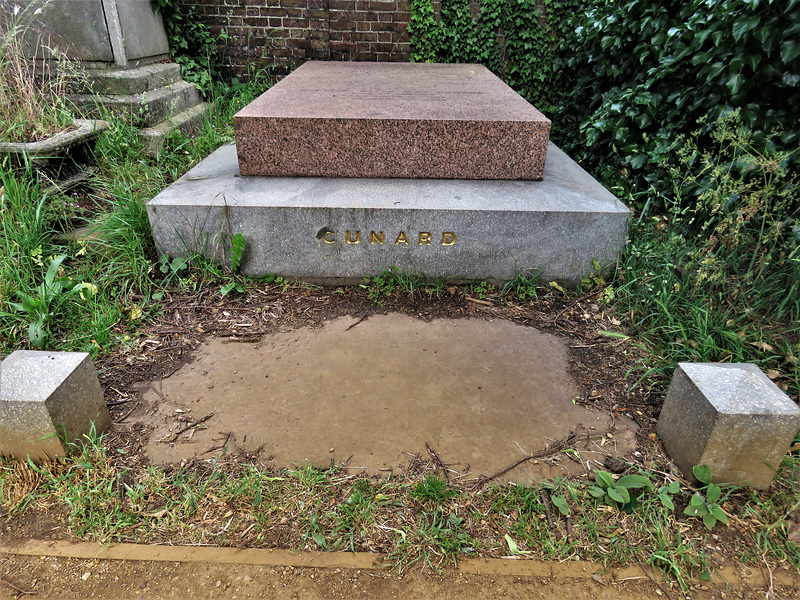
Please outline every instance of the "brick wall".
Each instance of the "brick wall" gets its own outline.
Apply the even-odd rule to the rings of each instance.
[[[407,27],[411,14],[411,0],[192,0],[178,0],[181,4],[194,7],[200,19],[211,28],[215,35],[226,32],[226,61],[231,74],[245,79],[250,71],[272,65],[277,75],[283,76],[294,66],[311,59],[345,61],[409,61],[410,53]]]

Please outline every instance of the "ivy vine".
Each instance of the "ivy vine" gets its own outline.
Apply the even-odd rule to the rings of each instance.
[[[481,62],[553,120],[552,138],[609,186],[618,186],[624,191],[668,188],[668,178],[663,163],[671,158],[678,140],[694,131],[701,118],[711,122],[736,108],[744,125],[755,134],[755,143],[779,145],[791,153],[800,143],[800,0],[484,0],[477,6],[466,0],[442,0],[440,14],[436,14],[429,0],[413,0],[410,31],[413,61]],[[792,162],[800,163],[800,152],[794,152]]]

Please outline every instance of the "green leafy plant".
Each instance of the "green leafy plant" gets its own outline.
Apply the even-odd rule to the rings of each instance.
[[[413,0],[409,28],[412,62],[481,63],[505,80],[512,87],[546,114],[551,111],[556,88],[553,83],[558,74],[553,68],[553,58],[561,40],[574,38],[574,26],[571,17],[594,3],[590,0],[483,0],[477,7],[467,0],[445,0],[439,3],[438,15],[431,0]]]
[[[470,286],[470,292],[474,294],[480,299],[484,299],[495,294],[497,290],[496,286],[485,281],[481,281],[477,282],[473,282]]]
[[[800,2],[774,2],[770,0],[669,1],[629,0],[622,2],[587,3],[589,10],[575,15],[575,35],[562,38],[554,67],[561,73],[559,84],[572,92],[561,97],[553,122],[579,120],[569,125],[570,135],[558,138],[564,148],[598,173],[601,179],[626,191],[664,190],[669,181],[662,164],[673,153],[677,136],[689,134],[702,116],[714,120],[738,107],[744,124],[754,133],[757,147],[765,148],[765,135],[779,127],[781,132],[775,142],[788,151],[800,141],[800,121],[796,118],[800,99]],[[649,197],[651,209],[658,209],[657,198]]]
[[[706,465],[695,465],[693,469],[694,476],[705,485],[702,489],[705,493],[697,491],[693,494],[689,505],[684,509],[684,514],[699,518],[708,530],[712,530],[718,522],[728,525],[728,517],[720,506],[721,502],[722,491],[720,487],[712,483],[712,476],[710,468]]]
[[[672,497],[680,492],[680,483],[676,480],[672,480],[666,485],[660,486],[657,491],[657,495],[663,506],[670,510],[674,510],[675,506]]]
[[[46,325],[51,315],[52,306],[58,301],[63,301],[66,296],[78,294],[81,299],[92,297],[97,293],[97,287],[93,284],[85,282],[75,283],[69,278],[64,276],[59,276],[59,269],[68,256],[62,255],[52,259],[45,274],[43,282],[31,293],[18,289],[16,293],[21,302],[9,302],[8,305],[20,313],[26,315],[29,321],[28,334],[29,340],[32,345],[41,349],[45,347],[48,338]],[[0,312],[0,316],[13,317],[14,315]]]
[[[365,279],[365,283],[359,287],[366,289],[370,300],[381,307],[384,303],[386,298],[391,292],[395,290],[397,286],[394,273],[394,266],[388,269],[383,271],[375,277]]]
[[[196,85],[207,97],[214,93],[215,83],[219,80],[224,61],[224,49],[229,36],[224,28],[216,36],[209,26],[203,22],[195,6],[175,0],[153,0],[163,17],[171,54],[175,61],[180,65],[183,78]]]
[[[588,487],[589,493],[595,498],[604,502],[610,506],[620,509],[630,514],[638,504],[638,498],[630,490],[643,489],[654,491],[652,483],[647,475],[625,475],[615,480],[613,475],[604,471],[595,471],[595,484]]]

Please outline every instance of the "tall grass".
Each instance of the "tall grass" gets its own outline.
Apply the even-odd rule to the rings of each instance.
[[[639,334],[652,342],[657,357],[650,365],[667,374],[677,361],[735,362],[752,361],[762,365],[781,386],[800,393],[798,358],[800,350],[800,181],[789,168],[789,153],[775,151],[757,152],[751,142],[751,134],[742,127],[734,113],[709,126],[702,135],[710,135],[716,146],[709,150],[699,150],[695,139],[686,139],[671,168],[675,199],[666,213],[633,223],[629,243],[620,260],[614,285],[616,308],[626,313]]]
[[[73,62],[67,60],[57,49],[50,48],[40,40],[38,49],[51,55],[48,61],[35,61],[31,58],[37,49],[29,46],[26,39],[34,37],[35,18],[50,5],[51,0],[34,1],[23,8],[12,2],[0,0],[0,77],[0,142],[31,142],[49,137],[70,127],[74,119],[66,97],[67,92],[78,76]]]
[[[146,202],[216,148],[233,139],[232,114],[263,90],[268,82],[257,78],[255,84],[234,89],[221,85],[214,111],[194,132],[173,134],[159,157],[148,157],[134,127],[112,114],[101,115],[112,123],[96,145],[95,157],[100,173],[80,192],[108,208],[87,225],[88,234],[74,240],[59,234],[68,227],[65,209],[72,197],[43,191],[31,169],[13,169],[0,162],[0,251],[5,259],[0,262],[0,353],[24,347],[89,351],[96,355],[115,346],[141,318],[158,312],[158,303],[149,301],[162,290],[163,285],[145,207]],[[6,117],[0,114],[0,129],[6,130]]]

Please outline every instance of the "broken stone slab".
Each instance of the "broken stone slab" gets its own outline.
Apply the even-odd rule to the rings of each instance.
[[[547,118],[488,69],[479,64],[388,63],[308,61],[234,116],[234,128],[242,176],[305,177],[484,179],[538,180],[543,175],[551,123]]]
[[[96,373],[89,353],[33,351],[19,350],[9,355],[0,365],[0,456],[12,456],[24,461],[28,457],[37,462],[68,454],[72,443],[81,441],[93,433],[99,436],[110,424],[110,417]]]
[[[693,479],[693,466],[704,464],[708,465],[715,483],[730,483],[767,489],[800,427],[800,408],[756,366],[750,363],[679,363],[673,376],[657,425],[657,431],[673,461],[687,478]]]

